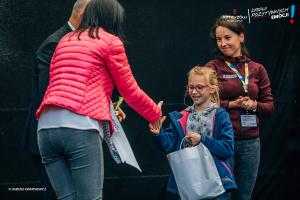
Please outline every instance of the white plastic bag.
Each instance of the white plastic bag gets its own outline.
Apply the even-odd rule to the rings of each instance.
[[[202,199],[213,198],[225,192],[225,190],[223,186],[218,172],[213,158],[209,150],[201,143],[194,147],[181,149],[182,142],[186,139],[184,137],[180,146],[180,150],[169,154],[167,156],[173,172],[180,196],[182,200],[197,200]]]

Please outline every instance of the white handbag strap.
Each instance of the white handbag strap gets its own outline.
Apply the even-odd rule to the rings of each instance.
[[[185,138],[187,137],[184,137],[181,142],[180,145],[180,149],[178,150],[181,150],[181,147],[184,140],[185,142]]]

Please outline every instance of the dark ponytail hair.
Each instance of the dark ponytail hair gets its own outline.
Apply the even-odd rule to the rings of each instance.
[[[211,30],[210,35],[213,40],[215,48],[216,51],[216,48],[217,44],[215,30],[216,32],[217,27],[221,26],[227,28],[238,35],[240,35],[242,32],[245,36],[245,31],[243,26],[241,22],[240,22],[233,16],[227,15],[223,15],[218,19],[214,25]],[[245,37],[244,35],[244,40],[241,44],[241,49],[242,55],[246,55],[248,58],[249,54],[248,51],[245,45]]]
[[[124,8],[120,5],[118,1],[114,0],[91,0],[87,5],[83,13],[81,22],[80,22],[79,26],[75,32],[71,36],[78,33],[78,40],[81,33],[88,29],[88,36],[95,39],[94,34],[94,30],[96,30],[96,38],[100,39],[98,32],[100,27],[104,29],[105,31],[118,37],[123,43],[127,43],[126,42],[122,29],[123,20],[124,16]]]

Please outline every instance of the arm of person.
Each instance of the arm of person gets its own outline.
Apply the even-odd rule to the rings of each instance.
[[[244,97],[240,96],[237,100],[233,101],[231,101],[227,100],[228,104],[227,102],[227,111],[228,109],[237,108],[244,108],[244,103],[248,101],[250,98],[248,97]]]
[[[161,126],[159,127],[161,128],[154,130],[152,124],[149,124],[150,128],[150,130],[152,133],[152,138],[155,145],[158,150],[162,152],[167,152],[172,149],[175,148],[176,141],[180,140],[179,139],[179,134],[173,122],[171,122],[170,127],[164,130],[163,130]],[[163,119],[164,120],[165,116]]]
[[[215,123],[221,123],[220,138],[216,139],[212,137],[204,136],[206,135],[201,135],[201,143],[208,148],[208,150],[212,153],[216,155],[227,159],[233,155],[234,151],[234,139],[233,128],[229,118],[229,113],[225,112],[220,115],[220,116],[217,122]]]
[[[41,48],[39,52],[38,51],[36,59],[38,70],[39,68],[39,91],[40,101],[41,103],[43,99],[46,91],[49,84],[49,76],[50,66],[51,60],[55,50],[57,43],[55,42],[49,42]]]
[[[153,124],[161,117],[161,111],[159,107],[155,103],[145,92],[141,90],[132,74],[131,68],[128,63],[127,57],[125,53],[124,45],[119,38],[116,38],[110,45],[107,56],[105,59],[108,69],[115,84],[121,95],[129,106],[131,107],[147,120]]]
[[[267,72],[266,72],[265,68],[261,66],[260,69],[259,73],[259,77],[258,90],[259,90],[258,95],[256,112],[258,116],[264,116],[271,117],[274,112],[274,103],[273,96],[271,93],[270,83]]]

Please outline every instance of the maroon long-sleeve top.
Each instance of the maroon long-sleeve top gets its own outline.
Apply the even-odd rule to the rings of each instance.
[[[223,55],[217,57],[205,65],[207,67],[213,68],[217,73],[220,84],[220,97],[221,101],[220,106],[228,111],[233,127],[235,139],[251,139],[259,137],[259,120],[257,116],[271,116],[274,111],[274,105],[273,96],[271,93],[270,82],[266,71],[264,67],[260,64],[252,61],[245,56],[240,56],[236,58],[228,57]],[[248,114],[255,114],[257,122],[258,127],[241,127],[241,115],[245,115],[247,114],[245,109],[237,108],[229,109],[228,106],[229,102],[237,100],[240,96],[249,96],[253,101],[256,100],[257,102],[257,108],[256,112],[249,111]],[[240,73],[245,80],[245,62],[248,62],[249,76],[248,94],[245,95],[245,92],[240,79],[236,75],[228,66],[225,62],[226,61],[230,62]]]

